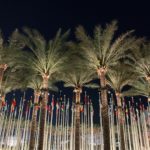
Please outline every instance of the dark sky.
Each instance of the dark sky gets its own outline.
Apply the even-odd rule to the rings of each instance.
[[[150,11],[148,1],[140,0],[140,2],[132,0],[125,0],[127,1],[120,0],[120,2],[113,0],[107,1],[97,0],[90,0],[92,1],[84,0],[75,0],[77,1],[69,0],[56,0],[52,1],[52,0],[47,1],[41,0],[42,1],[35,0],[37,1],[29,0],[0,0],[0,28],[2,28],[3,32],[7,35],[16,28],[20,28],[24,26],[34,27],[43,33],[47,37],[53,37],[58,28],[62,28],[65,30],[71,27],[72,33],[77,25],[82,24],[90,32],[96,24],[104,24],[111,21],[111,20],[116,19],[119,21],[120,33],[129,29],[135,29],[137,35],[150,37]]]

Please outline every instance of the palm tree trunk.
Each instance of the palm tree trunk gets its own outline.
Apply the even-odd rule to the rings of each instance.
[[[119,95],[121,94],[117,93],[116,94],[118,109],[118,114],[120,125],[120,136],[121,140],[120,138],[121,144],[121,150],[125,150],[124,134],[123,125],[122,119],[125,119],[123,118],[122,117],[121,112],[122,114],[122,110],[121,107],[122,109],[121,99]]]
[[[42,99],[41,113],[40,122],[39,136],[39,140],[38,145],[39,143],[38,148],[38,150],[43,150],[44,141],[44,137],[45,133],[44,134],[45,130],[45,126],[46,114],[46,108],[48,97],[48,78],[43,78],[43,85],[44,91],[44,95]]]
[[[0,96],[2,93],[1,89],[2,85],[2,82],[4,73],[7,67],[7,65],[5,64],[0,64]],[[0,111],[2,107],[2,95],[0,98]]]
[[[36,106],[39,98],[39,96],[38,92],[35,92],[34,96],[35,94],[34,99],[34,104],[32,116],[31,132],[30,140],[29,149],[30,150],[34,150],[35,148],[35,136],[37,128],[36,120],[37,116],[37,110]]]
[[[76,93],[76,99],[75,114],[75,150],[80,150],[80,92],[82,92],[78,89],[77,88],[75,95]]]
[[[104,150],[110,150],[110,134],[109,125],[109,121],[108,106],[107,94],[106,85],[105,74],[106,73],[102,72],[99,74],[101,87],[102,88],[101,93],[102,107],[101,111],[102,109],[102,121],[103,129],[104,145]]]
[[[37,126],[36,123],[37,112],[35,107],[34,105],[32,117],[31,131],[30,142],[29,146],[29,150],[34,150],[35,144],[35,137],[36,129],[37,127],[35,126]]]

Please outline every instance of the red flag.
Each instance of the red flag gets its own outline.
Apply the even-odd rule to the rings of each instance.
[[[12,101],[11,108],[11,112],[15,112],[14,111],[16,104],[16,100],[14,98]]]
[[[4,101],[2,101],[2,107],[5,107],[6,106],[6,102]]]
[[[15,108],[16,104],[16,100],[14,98],[12,101],[12,104]]]
[[[84,112],[84,107],[82,105],[80,108],[80,112]]]

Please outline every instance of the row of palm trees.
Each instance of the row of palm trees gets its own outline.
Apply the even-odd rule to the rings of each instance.
[[[38,150],[43,150],[45,120],[46,112],[45,108],[47,104],[48,96],[48,91],[51,86],[53,89],[57,90],[53,83],[56,81],[63,81],[65,87],[73,87],[76,97],[76,145],[76,150],[79,150],[79,138],[80,116],[80,96],[83,87],[96,88],[100,87],[101,95],[102,118],[104,139],[104,150],[110,150],[110,146],[109,117],[108,110],[107,89],[109,88],[113,89],[116,95],[118,110],[122,111],[123,96],[140,95],[150,97],[150,45],[148,41],[143,38],[136,37],[133,30],[120,34],[119,36],[117,32],[118,26],[116,21],[112,21],[111,23],[104,26],[97,26],[95,27],[92,35],[89,35],[82,26],[77,27],[75,33],[77,41],[73,42],[69,40],[68,41],[69,31],[62,34],[61,30],[58,31],[53,39],[47,40],[35,29],[23,28],[21,31],[15,30],[7,41],[5,41],[1,33],[0,38],[0,85],[1,95],[0,104],[4,99],[4,97],[7,92],[14,89],[24,89],[29,87],[34,89],[34,105],[37,106],[39,101],[39,97],[41,94],[41,90],[44,94],[42,96],[39,142]],[[31,132],[30,150],[34,150],[34,136],[36,128],[36,108],[33,112]],[[100,86],[91,82],[95,78],[99,78],[100,82]],[[127,91],[123,91],[123,87],[127,85],[131,86],[131,89]],[[124,145],[122,141],[122,149],[124,149]],[[123,131],[120,125],[120,131]]]

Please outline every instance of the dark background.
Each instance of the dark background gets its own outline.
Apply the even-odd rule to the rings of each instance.
[[[70,1],[64,0],[46,1],[42,0],[38,1],[29,0],[31,1],[23,0],[0,0],[0,27],[5,37],[6,37],[16,28],[22,28],[23,26],[27,26],[32,28],[36,28],[38,30],[48,39],[53,37],[58,29],[58,28],[62,28],[64,31],[71,28],[71,33],[70,38],[74,40],[74,35],[75,27],[81,24],[86,28],[89,33],[91,33],[94,26],[98,24],[104,25],[114,19],[118,20],[119,24],[119,33],[125,32],[126,30],[135,29],[135,34],[138,36],[146,36],[149,40],[150,36],[150,10],[149,6],[148,1],[144,0],[140,1],[136,0],[136,1],[131,0],[121,1],[123,0],[117,1],[113,0],[111,1],[93,0],[89,1],[83,0]],[[94,97],[93,103],[95,111],[95,117],[98,113],[98,92],[90,90],[88,92]],[[65,89],[61,86],[60,87],[61,91],[63,88],[63,93],[69,93],[68,95],[71,99],[72,94],[71,90]],[[32,90],[28,90],[27,99],[29,99],[32,94]],[[12,93],[7,97],[12,99]],[[21,95],[18,91],[15,95]]]

